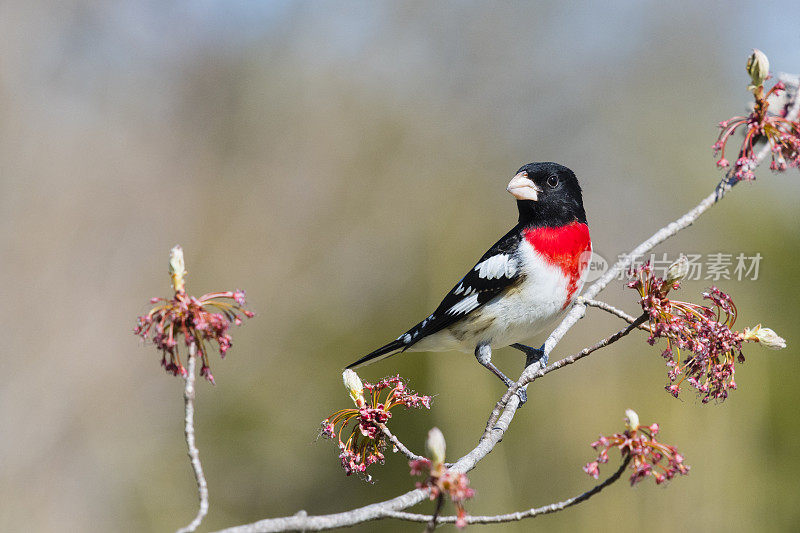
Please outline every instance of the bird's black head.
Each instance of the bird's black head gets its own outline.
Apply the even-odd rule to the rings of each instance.
[[[583,205],[581,189],[576,176],[570,168],[551,162],[529,163],[519,169],[506,189],[517,199],[520,224],[527,226],[559,226],[575,222],[586,223],[586,217]]]

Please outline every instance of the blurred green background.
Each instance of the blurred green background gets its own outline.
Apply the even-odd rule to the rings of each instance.
[[[748,101],[744,64],[752,46],[767,52],[774,71],[800,72],[800,17],[795,1],[773,3],[727,2],[504,3],[240,2],[3,2],[0,6],[0,236],[4,337],[0,402],[0,530],[139,531],[176,529],[194,517],[197,495],[183,444],[181,382],[160,370],[158,354],[130,333],[151,295],[168,295],[167,252],[177,242],[185,248],[191,293],[244,287],[257,317],[234,331],[234,346],[226,360],[211,359],[218,386],[200,383],[196,424],[212,499],[204,531],[304,510],[314,514],[340,511],[396,495],[414,486],[404,459],[392,455],[371,486],[341,473],[333,443],[316,439],[320,419],[350,403],[339,378],[344,365],[399,334],[429,312],[466,269],[516,220],[515,205],[503,188],[514,171],[527,161],[561,161],[580,175],[596,251],[611,260],[693,205],[719,179],[711,152],[718,121],[743,111]],[[794,170],[778,176],[764,171],[658,252],[763,254],[759,280],[719,282],[736,297],[742,327],[762,322],[786,337],[790,348],[778,353],[751,346],[736,377],[740,388],[724,404],[702,406],[688,390],[679,402],[663,392],[666,371],[658,352],[637,335],[536,383],[505,440],[470,476],[477,497],[467,505],[471,514],[506,512],[561,500],[593,485],[580,467],[593,458],[591,440],[621,428],[624,408],[636,408],[643,422],[660,422],[664,440],[679,447],[693,471],[665,487],[616,485],[598,497],[567,512],[491,530],[792,531],[800,519],[797,341],[799,174]],[[420,451],[431,425],[443,429],[451,458],[471,450],[502,387],[469,354],[407,354],[364,369],[361,376],[373,380],[397,371],[436,400],[431,412],[398,412],[391,426],[409,446]],[[554,354],[564,356],[621,326],[613,319],[592,310]],[[635,313],[633,293],[616,282],[602,297]],[[357,530],[419,531],[420,525],[387,521],[360,526]],[[522,356],[506,348],[495,355],[499,366],[517,375]],[[687,282],[682,296],[695,300],[710,281]]]

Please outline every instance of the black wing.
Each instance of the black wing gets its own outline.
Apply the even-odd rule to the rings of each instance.
[[[395,340],[368,354],[346,368],[353,368],[404,351],[423,338],[438,332],[470,314],[509,288],[520,282],[522,278],[517,252],[521,239],[521,228],[515,227],[490,248],[475,265],[444,298],[435,311],[429,316]]]

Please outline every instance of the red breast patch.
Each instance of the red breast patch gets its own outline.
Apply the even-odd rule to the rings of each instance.
[[[553,228],[547,227],[532,228],[524,230],[523,234],[528,243],[549,262],[561,268],[568,281],[567,286],[568,295],[564,307],[568,305],[577,290],[579,280],[586,265],[586,261],[581,261],[581,255],[585,252],[591,250],[591,243],[588,226],[582,223],[574,222],[567,225]]]

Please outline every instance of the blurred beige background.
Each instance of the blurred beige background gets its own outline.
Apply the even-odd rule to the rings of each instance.
[[[743,62],[753,46],[765,50],[775,71],[800,71],[800,17],[795,3],[694,2],[519,3],[152,2],[0,3],[0,242],[4,335],[0,397],[0,527],[4,531],[165,531],[186,524],[196,511],[196,494],[183,443],[181,381],[160,370],[158,354],[131,333],[150,296],[168,294],[167,253],[178,242],[186,249],[191,293],[244,287],[257,317],[234,331],[234,346],[225,361],[211,359],[218,386],[199,383],[197,437],[210,486],[211,509],[203,530],[296,512],[331,513],[393,496],[413,486],[405,461],[392,455],[372,486],[342,474],[333,444],[315,439],[320,419],[349,402],[339,380],[342,366],[397,335],[431,310],[471,263],[516,221],[515,205],[503,188],[514,171],[527,161],[553,160],[571,166],[581,178],[596,250],[610,260],[694,204],[719,179],[711,152],[718,121],[743,111],[748,98]],[[701,406],[689,390],[679,402],[663,392],[666,371],[658,351],[636,336],[537,383],[504,442],[470,476],[478,495],[467,507],[472,514],[506,512],[566,498],[593,485],[580,468],[593,457],[589,442],[621,427],[624,408],[637,408],[643,422],[659,421],[664,440],[680,447],[693,471],[666,487],[618,485],[574,510],[492,530],[792,531],[799,521],[800,429],[797,424],[800,328],[796,317],[800,176],[796,170],[778,176],[765,171],[660,251],[762,253],[759,280],[719,282],[736,297],[742,327],[763,321],[787,338],[790,348],[778,353],[751,346],[736,378],[740,388],[722,405]],[[392,427],[411,448],[420,449],[429,426],[442,428],[452,457],[472,448],[502,387],[467,354],[448,353],[399,356],[363,370],[365,380],[400,371],[417,390],[437,395],[431,412],[398,413]],[[592,311],[557,349],[563,356],[620,327],[613,319]],[[634,294],[615,283],[603,296],[635,313]],[[503,349],[495,360],[513,374],[521,368],[521,354]],[[355,530],[419,531],[419,525],[388,521]],[[693,300],[710,281],[688,283],[682,295]]]

